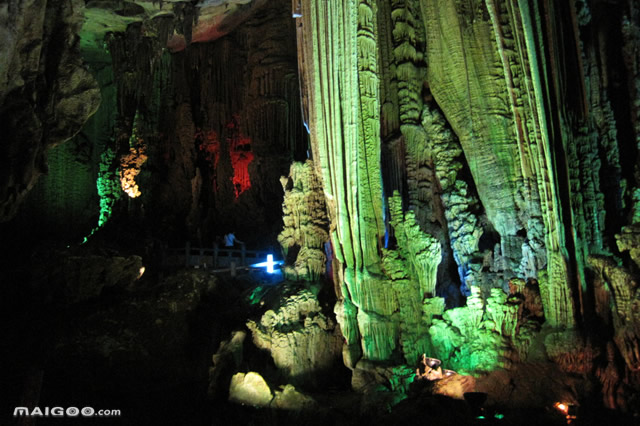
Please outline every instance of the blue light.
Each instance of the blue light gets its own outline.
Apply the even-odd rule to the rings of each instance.
[[[270,253],[267,257],[267,272],[270,273],[270,274],[274,272],[274,266],[273,255],[271,254]]]
[[[268,254],[270,255],[267,255],[267,260],[264,262],[256,263],[251,265],[251,267],[256,268],[266,268],[266,272],[270,274],[276,273],[277,271],[275,269],[275,265],[283,265],[284,261],[280,260],[278,261],[274,261],[274,257],[272,254]]]

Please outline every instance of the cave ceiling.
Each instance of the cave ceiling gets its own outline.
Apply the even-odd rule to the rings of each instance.
[[[104,44],[105,36],[110,33],[124,32],[129,25],[140,25],[145,36],[158,36],[158,26],[170,27],[169,35],[166,44],[171,51],[178,51],[184,49],[188,42],[203,42],[212,41],[230,32],[250,16],[255,9],[264,4],[265,0],[200,0],[196,1],[180,0],[129,1],[109,0],[88,0],[85,7],[84,20],[80,34],[80,42],[84,57],[89,61],[99,60],[105,53]]]

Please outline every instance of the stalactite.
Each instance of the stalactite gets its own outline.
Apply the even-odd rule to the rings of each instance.
[[[246,191],[251,188],[251,178],[249,172],[249,166],[255,157],[252,151],[252,142],[251,138],[244,136],[242,131],[239,127],[238,118],[234,116],[231,121],[227,123],[227,147],[233,170],[232,180],[234,193],[236,200]]]
[[[502,289],[492,288],[490,297],[487,298],[486,313],[486,318],[494,323],[493,329],[502,335],[515,338],[518,324],[518,306],[513,304],[509,304],[507,296]]]
[[[483,231],[476,216],[472,211],[477,210],[478,201],[466,182],[458,178],[458,173],[463,166],[461,160],[462,150],[456,138],[448,127],[442,114],[435,106],[426,104],[422,113],[422,125],[425,130],[432,152],[436,178],[441,190],[441,197],[454,258],[460,271],[460,278],[464,288],[468,276],[471,272],[471,265],[474,255],[478,254],[478,243]]]
[[[636,144],[636,155],[640,155],[640,102],[637,100],[640,99],[640,52],[637,48],[640,38],[640,8],[632,1],[628,1],[628,13],[624,13],[622,19],[623,53],[623,57],[625,64],[628,77],[628,84],[631,118]],[[636,185],[640,185],[638,174],[640,174],[637,164],[634,171],[635,173]]]
[[[435,355],[448,367],[460,373],[478,374],[483,371],[490,371],[498,367],[507,368],[511,365],[511,359],[509,340],[506,335],[501,335],[495,331],[495,316],[489,317],[484,317],[484,303],[478,287],[473,286],[465,307],[450,309],[444,312],[442,319],[434,319],[433,324],[429,330]],[[493,328],[485,328],[488,323]]]
[[[146,148],[144,145],[140,145],[135,148],[130,148],[129,154],[120,157],[120,177],[121,189],[131,198],[138,198],[142,193],[136,180],[136,177],[140,172],[142,165],[147,161]]]
[[[379,72],[379,60],[377,52],[377,0],[360,0],[358,7],[357,49],[358,55],[359,109],[358,142],[357,165],[358,169],[357,182],[359,192],[358,197],[358,208],[360,212],[358,225],[363,230],[358,244],[362,246],[363,266],[379,263],[379,253],[375,249],[384,230],[384,222],[382,218],[382,181],[380,169],[380,137]]]
[[[593,267],[598,275],[599,280],[606,284],[606,288],[611,302],[610,306],[614,331],[614,340],[628,367],[632,371],[640,370],[640,287],[636,276],[623,267],[619,266],[609,257],[593,255],[589,257],[589,262]]]
[[[383,270],[392,283],[399,307],[400,321],[400,340],[405,358],[409,363],[413,363],[420,354],[431,350],[428,334],[428,330],[434,315],[441,315],[444,309],[444,299],[435,297],[437,268],[442,259],[442,254],[439,241],[420,230],[412,211],[403,214],[401,196],[396,192],[389,200],[390,222],[393,227],[398,246],[396,250],[385,250],[383,258]]]
[[[309,124],[314,156],[321,174],[331,217],[335,227],[332,237],[336,256],[339,262],[334,268],[346,268],[338,273],[343,279],[336,311],[348,344],[353,345],[359,334],[363,353],[368,358],[383,359],[389,356],[397,340],[397,327],[376,312],[386,310],[387,297],[373,298],[386,284],[378,277],[380,260],[378,248],[384,234],[380,164],[380,149],[379,60],[376,47],[377,2],[349,0],[340,4],[315,0],[302,2],[302,24],[305,28],[299,41],[308,74],[303,77],[309,88]],[[358,331],[351,329],[357,323]]]
[[[96,183],[98,195],[100,199],[100,210],[98,223],[98,227],[102,227],[109,219],[113,213],[113,208],[116,201],[121,198],[121,193],[119,178],[119,171],[114,164],[115,154],[109,147],[102,153],[99,165],[98,175]]]
[[[518,163],[517,168],[521,177],[520,188],[516,201],[526,216],[522,217],[523,227],[526,231],[526,239],[522,245],[522,259],[519,266],[519,273],[526,277],[537,277],[537,271],[544,268],[546,264],[546,257],[544,241],[545,236],[538,184],[541,176],[534,159],[540,142],[540,127],[537,121],[537,106],[533,98],[534,88],[530,70],[531,62],[530,58],[522,53],[526,50],[524,29],[518,16],[516,7],[508,1],[494,0],[486,2],[495,37],[497,50],[501,61],[507,93],[507,100],[512,117],[513,132],[517,143]]]
[[[82,147],[83,139],[78,137],[64,144],[51,149],[48,154],[48,174],[41,177],[36,185],[29,194],[22,208],[25,216],[30,216],[31,221],[42,210],[46,211],[46,215],[39,220],[42,231],[53,229],[68,237],[76,238],[92,226],[91,219],[95,211],[95,184],[92,167],[89,161],[91,156],[91,146]]]
[[[390,17],[385,17],[391,27],[393,60],[395,71],[395,80],[397,85],[398,109],[400,124],[400,128],[406,150],[407,187],[410,201],[410,207],[415,213],[419,223],[426,229],[426,224],[435,221],[437,207],[433,206],[434,180],[430,153],[426,145],[426,139],[423,129],[418,126],[423,104],[422,94],[425,66],[423,54],[424,36],[424,28],[420,19],[419,6],[416,2],[409,0],[397,0],[391,2]]]
[[[378,2],[378,12],[377,25],[378,43],[380,63],[380,75],[381,133],[383,140],[389,140],[389,138],[394,138],[400,127],[399,115],[398,84],[396,76],[396,66],[393,50],[393,23],[390,18],[392,5],[388,2]],[[387,188],[385,184],[385,188],[388,196],[393,192],[387,192],[400,188]]]
[[[409,0],[395,0],[391,2],[392,7],[391,16],[393,27],[392,31],[398,90],[400,121],[402,125],[409,124],[418,124],[422,108],[422,81],[424,73],[424,67],[422,47],[424,43],[424,32],[420,18],[419,6],[416,2]]]
[[[570,198],[571,189],[563,177],[568,167],[560,151],[561,141],[567,144],[566,135],[558,126],[563,114],[552,115],[551,99],[545,96],[553,90],[549,85],[555,83],[547,78],[555,62],[546,63],[547,50],[542,40],[543,36],[538,9],[530,10],[527,4],[520,2],[517,9],[507,2],[491,2],[487,4],[500,57],[503,64],[505,84],[508,90],[512,114],[519,145],[518,154],[522,175],[530,185],[524,185],[530,192],[523,195],[532,200],[532,215],[524,223],[535,232],[526,247],[540,247],[541,240],[538,210],[541,214],[545,229],[544,238],[548,276],[545,289],[546,302],[552,304],[545,307],[551,315],[546,318],[555,326],[574,325],[574,297],[579,297],[571,289],[572,280],[569,270],[573,258],[579,264],[581,257],[576,251],[577,247],[573,240],[567,240],[566,226],[573,225],[565,222],[571,217],[565,206],[563,217],[559,193],[565,190]],[[509,46],[513,46],[522,53],[518,55],[510,55]],[[554,140],[553,134],[563,135],[566,139]],[[525,103],[519,99],[519,93],[525,97]],[[536,205],[539,198],[539,211]]]
[[[391,216],[391,223],[394,228],[398,246],[401,254],[409,263],[412,266],[414,279],[420,283],[420,293],[419,297],[435,297],[436,277],[437,268],[442,259],[441,247],[439,241],[427,234],[421,231],[415,219],[415,215],[411,210],[406,213],[402,213],[402,204],[400,196],[397,192],[389,201]]]
[[[514,235],[522,228],[517,201],[518,188],[521,178],[519,170],[517,147],[513,142],[513,133],[503,68],[495,43],[489,18],[480,2],[449,2],[445,4],[431,0],[422,0],[422,14],[426,32],[426,54],[428,65],[427,79],[429,83],[429,89],[459,139],[488,219],[504,240]]]

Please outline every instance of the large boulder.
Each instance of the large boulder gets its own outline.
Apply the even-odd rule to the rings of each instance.
[[[268,407],[273,399],[273,395],[270,388],[261,375],[255,372],[249,372],[247,373],[237,373],[232,378],[229,391],[229,400],[236,403],[254,406],[255,407]]]

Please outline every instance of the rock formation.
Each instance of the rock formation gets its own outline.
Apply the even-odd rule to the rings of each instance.
[[[460,374],[439,382],[434,392],[460,398],[473,380],[510,401],[516,387],[539,394],[542,386],[529,376],[555,374],[552,387],[582,376],[581,393],[601,392],[604,407],[639,412],[633,399],[640,389],[640,10],[635,0],[518,1],[496,0],[257,0],[87,1],[7,0],[0,7],[0,121],[4,129],[0,151],[0,268],[7,301],[17,294],[29,305],[81,309],[136,290],[141,264],[152,265],[153,281],[161,288],[165,247],[212,247],[216,237],[234,229],[246,245],[272,250],[279,242],[287,258],[285,286],[251,291],[280,300],[275,306],[251,305],[239,324],[250,328],[252,342],[237,335],[218,347],[237,325],[221,332],[211,377],[211,393],[219,399],[231,388],[232,401],[266,407],[309,407],[315,404],[292,387],[322,389],[331,369],[344,374],[363,402],[383,411],[407,397],[419,357],[428,353]],[[254,368],[237,360],[246,349],[261,353],[276,372]],[[130,336],[123,332],[102,346],[125,350]],[[534,399],[545,405],[562,391]],[[333,284],[336,301],[327,295],[324,282]],[[414,400],[434,404],[430,393]],[[261,393],[246,396],[253,384]]]
[[[312,160],[304,163],[293,163],[290,169],[289,176],[280,178],[284,190],[283,215],[284,228],[278,237],[278,241],[282,246],[289,265],[285,266],[284,272],[288,279],[316,281],[325,274],[327,260],[324,250],[325,243],[328,243],[329,237],[328,229],[329,223],[326,210],[326,205],[320,182],[315,173]]]
[[[271,390],[265,380],[257,372],[250,372],[248,373],[237,373],[232,378],[229,391],[229,400],[233,402],[256,407],[264,407],[269,405],[274,397]]]
[[[0,51],[0,120],[3,124],[4,132],[0,163],[0,220],[5,221],[15,216],[19,205],[36,182],[40,175],[47,172],[47,150],[69,139],[77,133],[90,115],[96,111],[100,102],[99,89],[94,78],[83,65],[77,36],[83,21],[83,2],[78,0],[67,0],[60,2],[13,0],[0,6],[0,35],[4,41]]]
[[[458,360],[460,369],[492,369],[525,357],[543,319],[551,328],[582,328],[593,307],[589,294],[593,281],[587,260],[589,256],[616,250],[611,232],[625,222],[613,206],[624,202],[621,182],[633,174],[634,165],[622,159],[616,120],[628,106],[611,101],[610,64],[600,68],[596,62],[637,56],[617,50],[608,56],[595,46],[612,42],[594,35],[609,22],[590,13],[587,5],[581,9],[548,3],[529,5],[499,1],[447,2],[401,0],[390,2],[352,1],[333,7],[311,0],[301,2],[297,43],[305,65],[301,70],[312,147],[328,198],[329,213],[336,231],[331,236],[340,263],[338,275],[342,284],[336,311],[352,358],[390,359],[400,343],[405,357],[416,352],[402,341],[410,329],[445,359]],[[456,266],[463,292],[472,289],[466,307],[433,312],[444,319],[418,318],[412,306],[425,296],[423,290],[405,299],[390,293],[378,274],[381,268],[396,288],[431,280],[432,275],[410,259],[412,251],[394,217],[408,217],[417,234],[429,233],[441,244],[444,258],[440,268],[451,278],[451,264]],[[617,17],[627,40],[636,38],[637,10],[629,5]],[[385,229],[386,239],[395,237],[399,252],[385,250],[380,217],[388,215],[393,229]],[[632,228],[625,228],[617,243],[635,258]],[[379,204],[379,176],[383,178],[385,192],[399,191],[387,206]],[[432,297],[450,287],[439,271],[437,286],[428,289]],[[528,285],[507,294],[503,291],[513,277]],[[633,338],[618,336],[619,344],[628,355]],[[371,131],[368,120],[379,115],[379,127]],[[598,350],[580,344],[575,350],[597,354]],[[337,31],[329,31],[332,22],[341,22]],[[357,200],[345,188],[357,188]],[[380,49],[372,51],[369,44],[376,43]],[[362,120],[353,120],[349,114],[357,114]],[[625,59],[628,70],[633,60]],[[635,362],[626,356],[630,368]]]
[[[246,324],[251,331],[254,344],[259,348],[269,351],[278,369],[288,383],[299,386],[316,387],[328,379],[327,375],[339,359],[341,344],[341,337],[335,324],[321,312],[321,308],[315,295],[306,288],[293,292],[282,299],[278,308],[274,310],[267,310],[262,316],[259,323],[251,321]]]

